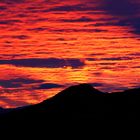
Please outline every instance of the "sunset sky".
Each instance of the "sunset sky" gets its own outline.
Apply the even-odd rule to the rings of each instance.
[[[0,107],[9,108],[38,103],[54,95],[69,86],[81,83],[89,83],[99,90],[106,92],[110,92],[121,91],[130,88],[140,87],[140,0],[59,0],[0,0],[0,82]]]

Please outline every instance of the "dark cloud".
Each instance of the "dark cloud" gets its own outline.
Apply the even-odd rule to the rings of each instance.
[[[68,11],[66,12],[71,11],[75,11],[76,9],[76,11],[80,9],[81,9],[81,5],[66,5],[68,6],[65,5],[63,6],[59,6],[52,8],[48,10],[49,9],[45,10],[44,11],[44,12],[57,11]]]
[[[80,17],[82,18],[74,19],[64,19],[60,21],[67,22],[92,22],[94,20],[88,17]]]
[[[31,11],[38,10],[39,10],[43,7],[39,7],[37,4],[37,6],[33,6],[27,7],[27,10],[33,10]]]
[[[113,65],[117,64],[112,62],[110,63],[99,63],[99,65],[105,65],[105,66],[109,65]]]
[[[26,0],[1,0],[0,3],[13,4],[17,4],[20,3],[18,4],[28,1]]]
[[[3,56],[6,57],[4,56],[9,57],[18,57],[28,55],[26,54],[16,54],[12,53],[14,54],[1,54],[1,56]]]
[[[139,70],[140,66],[134,66],[130,68],[138,68]]]
[[[32,21],[36,22],[44,22],[48,21],[48,18],[37,18]]]
[[[100,72],[93,72],[93,75],[100,76],[103,74]]]
[[[118,61],[123,60],[132,60],[134,58],[130,57],[111,57],[109,58],[100,58],[100,60],[106,60],[117,61],[120,60]]]
[[[102,26],[129,26],[131,24],[128,22],[124,22],[123,20],[111,21],[111,20],[106,22],[100,23],[96,23],[91,25],[93,26],[97,26],[95,27]]]
[[[93,53],[89,55],[93,56],[98,56],[105,55],[105,53]]]
[[[132,26],[132,30],[130,31],[131,33],[140,34],[140,23],[139,25],[140,21],[140,18],[139,17],[137,18],[133,18],[130,20],[125,20],[124,22],[128,23],[131,28]]]
[[[126,26],[130,27],[130,31],[127,31],[132,33],[139,34],[140,32],[140,23],[139,25],[140,21],[140,18],[135,18],[137,17],[133,18],[130,17],[130,20],[129,18],[125,19],[119,19],[116,21],[110,21],[102,23],[98,23],[91,25],[93,26],[97,26],[95,27],[102,26]]]
[[[94,87],[102,87],[104,85],[101,83],[89,83]]]
[[[91,61],[96,61],[98,59],[94,58],[86,58],[86,60]]]
[[[5,6],[0,6],[0,11],[6,10],[8,8]]]
[[[63,87],[63,85],[52,83],[43,83],[45,84],[41,84],[37,89],[48,89],[55,88],[59,88]]]
[[[97,29],[92,30],[97,33],[100,32],[107,32],[109,30]]]
[[[125,57],[114,57],[102,58],[104,57],[100,58],[86,58],[86,60],[91,61],[97,61],[101,60],[110,61],[116,61],[127,60],[131,60],[134,58],[132,57],[131,57],[127,56],[129,57],[123,56]],[[114,62],[102,62],[97,64],[104,65],[113,65],[117,63]]]
[[[133,52],[135,53],[131,53],[128,55],[133,56],[139,56],[140,58],[140,52]]]
[[[14,23],[18,23],[22,21],[14,19],[13,19],[9,20],[2,20],[1,19],[0,24],[7,25],[9,25],[10,23],[10,25]]]
[[[58,68],[62,67],[69,66],[73,68],[77,68],[85,65],[83,61],[82,63],[79,59],[76,59],[72,58],[66,59],[50,58],[46,59],[32,58],[30,59],[20,59],[4,60],[0,60],[0,64],[9,64],[21,67],[43,67],[54,68]]]
[[[41,83],[45,81],[41,80],[38,80],[26,78],[16,78],[16,79],[2,80],[0,80],[0,86],[4,87],[5,88],[15,88],[22,87],[23,84],[28,84]]]
[[[17,13],[16,17],[23,18],[30,16],[26,13],[18,13],[20,14]]]
[[[133,2],[136,0],[132,1],[133,0],[106,0],[108,1],[104,0],[101,0],[102,7],[101,8],[105,10],[110,14],[120,16],[131,16],[135,15],[138,10],[139,6]]]
[[[139,34],[140,32],[140,26],[139,24],[140,20],[139,16],[140,10],[139,11],[140,7],[140,3],[136,0],[107,0],[108,1],[104,0],[101,0],[100,7],[100,9],[104,10],[107,13],[111,15],[117,17],[115,18],[119,20],[119,22],[114,24],[117,24],[115,25],[124,26],[128,26],[130,27],[132,31],[129,31],[136,34]],[[121,17],[121,21],[120,19]]]
[[[16,36],[11,36],[11,38],[20,39],[20,40],[29,39],[30,37],[26,35],[14,35]]]
[[[68,5],[56,6],[56,7],[45,10],[42,11],[45,12],[54,12],[52,11],[56,12],[55,11],[61,12],[65,12],[78,11],[86,11],[95,10],[96,9],[95,6],[86,6],[83,4],[78,4],[74,5]]]
[[[66,32],[87,32],[91,33],[96,32],[96,33],[101,32],[107,32],[108,30],[97,29],[87,28],[76,29],[75,27],[75,29],[71,28],[72,29],[48,29],[48,31],[52,32],[56,32],[54,33],[59,32],[57,33]]]
[[[37,27],[39,28],[34,28],[28,29],[28,31],[32,31],[36,32],[47,31],[49,29],[45,27]]]

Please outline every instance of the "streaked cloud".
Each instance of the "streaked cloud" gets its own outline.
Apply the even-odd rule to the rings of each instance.
[[[93,22],[93,19],[86,17],[80,17],[82,18],[74,19],[63,19],[60,21],[67,22]]]
[[[47,89],[58,88],[62,88],[63,86],[63,85],[52,83],[45,83],[40,85],[36,88],[39,89]]]
[[[4,88],[19,88],[23,86],[24,84],[29,85],[27,84],[31,84],[38,83],[36,84],[42,83],[45,81],[43,80],[38,80],[27,78],[16,78],[16,79],[2,80],[0,80],[0,86],[2,86]]]
[[[21,20],[12,19],[10,20],[2,20],[0,21],[0,25],[3,25],[1,24],[6,25],[10,25],[16,23],[21,22]]]
[[[29,59],[21,59],[5,60],[0,60],[0,64],[9,64],[14,65],[20,67],[41,67],[56,68],[66,67],[69,66],[73,68],[77,68],[85,65],[84,62],[83,62],[78,59],[71,58],[67,59],[52,58],[44,59],[35,58],[31,58]]]
[[[28,0],[2,0],[0,1],[1,3],[12,4],[16,4],[26,2]]]

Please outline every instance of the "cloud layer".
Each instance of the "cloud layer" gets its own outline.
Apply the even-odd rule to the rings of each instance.
[[[34,58],[30,59],[21,59],[5,60],[0,60],[0,64],[9,64],[21,67],[39,67],[54,68],[68,67],[77,68],[85,65],[84,62],[83,62],[78,59],[61,59],[53,58],[43,59]]]

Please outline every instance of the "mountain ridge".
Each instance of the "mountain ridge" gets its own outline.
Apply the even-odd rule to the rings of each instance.
[[[86,121],[107,120],[139,120],[140,116],[140,88],[136,89],[132,89],[121,92],[118,92],[110,94],[102,92],[92,87],[91,85],[87,84],[81,84],[79,85],[72,86],[60,92],[53,97],[42,102],[38,104],[28,106],[9,110],[4,113],[4,112],[3,108],[3,113],[0,114],[0,128],[14,126],[18,127],[16,126],[22,127],[26,125],[33,127],[35,125],[39,125],[39,126],[47,124],[48,126],[49,120],[52,123],[57,122],[55,123],[62,122],[77,121],[81,120]]]

